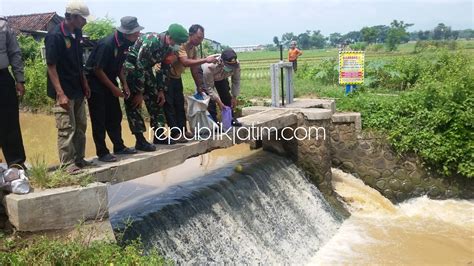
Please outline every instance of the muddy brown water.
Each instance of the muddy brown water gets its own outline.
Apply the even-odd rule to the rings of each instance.
[[[337,193],[344,199],[353,216],[346,220],[336,234],[307,264],[338,265],[354,264],[365,265],[371,264],[438,265],[474,265],[474,201],[451,200],[437,201],[424,197],[413,199],[397,205],[393,205],[376,191],[365,185],[360,180],[334,169],[333,178],[333,185]],[[20,117],[23,136],[27,157],[30,163],[37,158],[44,159],[50,166],[58,163],[56,131],[54,116],[42,114],[21,113]],[[186,180],[206,168],[212,169],[249,153],[248,146],[239,145],[230,149],[219,150],[207,155],[190,159],[180,171],[165,171],[131,182],[136,184],[142,183],[159,187],[182,182],[177,176],[188,176]],[[87,132],[86,157],[95,157],[95,148],[93,143],[91,126],[89,120]],[[123,138],[127,146],[134,146],[134,141],[126,120],[122,121]],[[115,199],[119,206],[123,199],[119,197]],[[127,190],[125,184],[120,188]],[[109,148],[113,147],[108,139]],[[4,162],[2,153],[0,157]]]
[[[20,113],[20,122],[27,160],[28,163],[32,163],[38,159],[46,161],[48,165],[56,165],[59,163],[59,159],[57,149],[57,132],[55,120],[53,115],[27,113]],[[92,136],[92,129],[90,120],[89,118],[86,134],[86,158],[90,158],[96,156],[95,151],[95,147]],[[129,129],[127,120],[122,120],[122,136],[126,146],[134,146],[135,140]],[[109,150],[114,149],[109,139],[107,137],[107,143]],[[0,159],[5,162],[3,155],[3,153],[0,153]]]

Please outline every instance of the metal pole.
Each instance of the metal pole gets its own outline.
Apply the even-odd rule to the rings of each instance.
[[[202,42],[200,45],[200,55],[202,59],[203,57],[203,51]]]
[[[284,92],[284,72],[282,67],[280,67],[281,73],[280,79],[281,83],[281,88],[282,106],[284,106],[285,105],[284,98],[285,97]],[[283,46],[284,45],[280,44],[280,62],[283,63]]]

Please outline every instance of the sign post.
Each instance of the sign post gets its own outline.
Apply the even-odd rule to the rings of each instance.
[[[339,85],[346,85],[345,95],[347,95],[352,92],[356,89],[356,85],[363,84],[364,78],[364,65],[365,55],[363,51],[339,51]]]

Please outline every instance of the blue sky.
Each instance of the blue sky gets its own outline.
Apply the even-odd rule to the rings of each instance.
[[[84,0],[95,17],[109,16],[117,21],[123,16],[130,15],[137,16],[140,23],[145,27],[145,31],[164,31],[170,23],[177,22],[187,27],[197,22],[206,28],[206,37],[216,40],[229,45],[240,45],[272,43],[273,36],[280,36],[286,32],[300,33],[309,30],[320,30],[325,35],[335,32],[345,33],[354,30],[358,30],[364,26],[378,25],[383,24],[387,25],[394,19],[416,24],[409,31],[432,29],[441,21],[455,29],[474,28],[474,6],[472,0],[415,0],[409,1],[359,0],[355,1],[339,0],[252,0],[207,0],[195,1],[183,0],[179,1],[165,0]],[[7,15],[36,13],[56,11],[63,16],[66,1],[54,0],[33,1],[29,0],[0,0],[0,15]]]

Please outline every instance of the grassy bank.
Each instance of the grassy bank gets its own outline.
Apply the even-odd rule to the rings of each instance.
[[[0,265],[170,265],[171,263],[155,252],[146,253],[139,242],[133,242],[122,247],[115,243],[101,240],[88,243],[81,239],[62,240],[54,238],[42,236],[23,238],[16,236],[3,235],[0,230]]]

